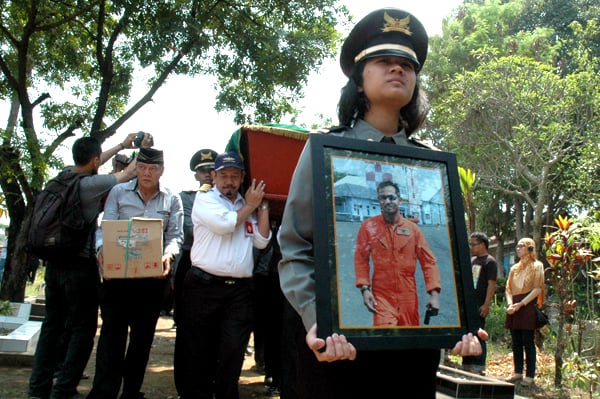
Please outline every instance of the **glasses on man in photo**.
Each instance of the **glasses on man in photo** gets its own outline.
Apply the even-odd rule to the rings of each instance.
[[[523,244],[519,244],[516,246],[516,250],[517,249],[525,248],[527,246]]]
[[[377,197],[379,201],[383,201],[382,202],[387,200],[394,201],[398,199],[398,196],[394,195],[378,195],[378,197]]]

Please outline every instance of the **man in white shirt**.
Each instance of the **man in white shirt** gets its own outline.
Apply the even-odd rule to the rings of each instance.
[[[213,189],[197,193],[192,212],[192,221],[194,225],[194,240],[191,252],[192,269],[186,275],[183,290],[183,312],[180,316],[185,327],[182,337],[187,352],[182,377],[183,386],[180,394],[182,399],[203,398],[239,399],[238,382],[243,363],[245,350],[253,324],[252,292],[253,248],[265,248],[271,238],[268,203],[264,200],[265,182],[253,179],[244,197],[239,192],[245,177],[244,164],[237,153],[229,152],[216,156],[213,174]]]

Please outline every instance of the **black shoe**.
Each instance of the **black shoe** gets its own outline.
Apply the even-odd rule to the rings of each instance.
[[[271,386],[266,390],[265,395],[265,396],[270,397],[279,397],[281,393],[279,388],[275,386]]]
[[[273,378],[270,376],[265,376],[264,381],[264,385],[267,386],[271,386],[273,383]]]
[[[127,393],[129,394],[123,393],[121,394],[120,399],[144,399],[144,393],[142,392],[137,392],[135,393]]]
[[[251,371],[252,371],[258,374],[265,374],[265,368],[264,364],[260,363],[255,363],[255,365],[251,367]]]

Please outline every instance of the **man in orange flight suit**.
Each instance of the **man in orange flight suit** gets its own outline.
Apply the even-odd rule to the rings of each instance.
[[[427,291],[430,296],[427,307],[435,310],[439,309],[439,293],[441,289],[441,281],[436,259],[429,246],[422,232],[416,224],[402,217],[399,207],[401,201],[398,186],[390,181],[384,181],[378,185],[377,191],[382,213],[363,222],[357,236],[354,263],[355,261],[356,286],[361,291],[365,305],[373,314],[373,326],[418,326],[420,322],[418,296],[415,278],[416,264],[417,258],[422,268]],[[370,257],[372,259],[374,271],[371,283],[370,274]]]

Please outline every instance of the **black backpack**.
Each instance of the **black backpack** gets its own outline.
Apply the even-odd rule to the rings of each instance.
[[[90,174],[86,173],[75,173],[65,169],[48,182],[42,191],[36,196],[30,225],[28,243],[28,251],[43,260],[56,260],[69,256],[73,256],[83,249],[90,235],[91,223],[87,222],[84,217],[79,193],[80,179]]]

